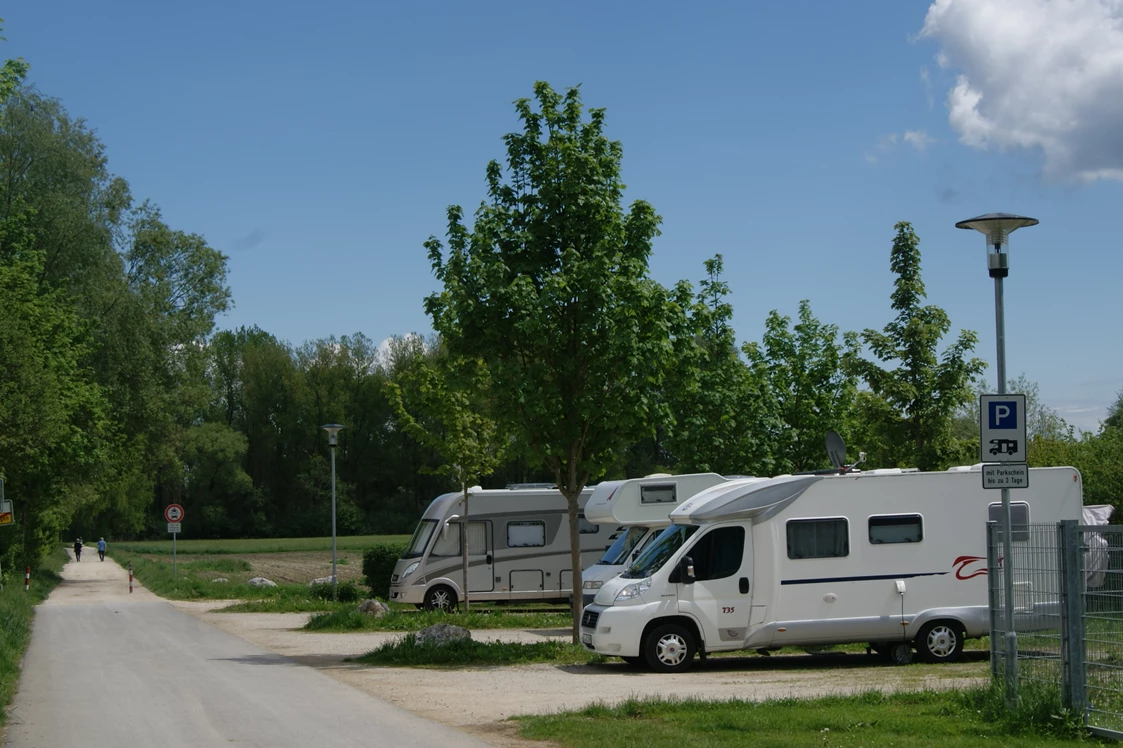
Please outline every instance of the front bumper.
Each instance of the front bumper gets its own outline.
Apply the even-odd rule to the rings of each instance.
[[[410,585],[408,586],[391,586],[389,594],[390,601],[398,603],[413,604],[420,604],[424,603],[425,585]]]
[[[582,644],[587,649],[603,655],[626,657],[634,657],[640,654],[640,639],[647,617],[641,606],[605,606],[594,604],[584,609],[580,631]]]

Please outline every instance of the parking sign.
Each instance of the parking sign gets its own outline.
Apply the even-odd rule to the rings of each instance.
[[[1022,463],[1027,461],[1025,394],[980,395],[980,461],[984,463],[1015,462]]]

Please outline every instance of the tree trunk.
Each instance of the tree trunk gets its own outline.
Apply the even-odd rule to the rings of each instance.
[[[468,487],[466,483],[462,485],[464,508],[461,524],[462,530],[461,535],[462,557],[463,585],[462,589],[465,608],[466,613],[470,610],[469,593],[469,579],[468,575],[469,571],[468,558],[468,523],[469,501]]]
[[[572,642],[577,645],[580,640],[580,623],[583,609],[582,598],[582,576],[580,540],[578,524],[578,498],[581,492],[577,491],[570,495],[566,494],[568,508],[569,530],[571,546],[572,587],[571,604],[572,624],[573,628],[572,637]]]

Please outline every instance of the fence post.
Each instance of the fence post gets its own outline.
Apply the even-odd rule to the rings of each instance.
[[[995,580],[1000,578],[1001,574],[996,562],[995,545],[995,538],[997,523],[989,520],[986,524],[986,545],[988,577],[988,595],[990,611],[989,626],[990,660],[992,679],[997,679],[1001,671],[1000,666],[1002,655],[1001,639],[998,635],[997,617],[1000,613],[998,594],[995,584]]]
[[[1061,557],[1062,611],[1061,621],[1062,677],[1062,698],[1065,708],[1084,710],[1086,694],[1085,646],[1083,633],[1084,621],[1084,588],[1083,535],[1075,520],[1064,520],[1059,523],[1058,533]]]

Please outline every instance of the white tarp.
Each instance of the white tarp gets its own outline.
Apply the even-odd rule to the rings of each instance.
[[[1100,532],[1087,533],[1086,540],[1087,549],[1085,555],[1086,584],[1088,588],[1098,588],[1104,583],[1109,562],[1108,542]],[[1087,525],[1107,525],[1113,510],[1112,505],[1092,505],[1082,507],[1082,524]]]

